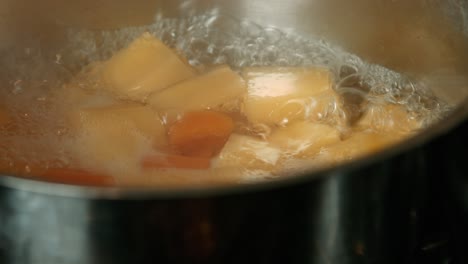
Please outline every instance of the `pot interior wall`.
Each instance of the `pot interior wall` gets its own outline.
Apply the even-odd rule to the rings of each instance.
[[[67,39],[63,34],[65,28],[111,29],[152,23],[156,13],[161,13],[165,16],[183,17],[194,13],[214,9],[231,16],[256,22],[266,26],[272,25],[287,30],[293,30],[304,35],[316,35],[324,37],[367,60],[410,75],[432,76],[426,80],[438,96],[450,103],[457,104],[465,100],[468,95],[468,90],[465,86],[468,73],[468,51],[465,36],[467,1],[455,0],[441,2],[432,0],[400,1],[385,1],[359,0],[350,2],[341,0],[321,1],[309,1],[297,0],[289,1],[245,0],[239,1],[217,0],[185,1],[142,0],[132,1],[118,0],[114,1],[106,0],[93,1],[89,0],[66,2],[54,0],[38,1],[18,0],[0,0],[0,52],[8,50],[12,47],[40,46],[47,50],[60,48]]]

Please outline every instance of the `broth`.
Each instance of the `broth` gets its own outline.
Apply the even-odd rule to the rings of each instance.
[[[4,173],[50,181],[87,185],[167,186],[245,183],[286,177],[291,171],[332,166],[376,152],[404,139],[442,118],[451,107],[434,97],[423,83],[378,65],[370,64],[319,37],[307,38],[273,28],[263,28],[246,21],[239,21],[211,12],[204,15],[175,20],[158,16],[153,25],[108,31],[69,30],[69,44],[56,54],[45,54],[33,48],[5,54],[4,89],[0,89],[0,170]]]

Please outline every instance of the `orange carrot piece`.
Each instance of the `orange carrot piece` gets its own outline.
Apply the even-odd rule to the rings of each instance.
[[[46,170],[44,174],[39,176],[39,179],[46,181],[68,184],[74,185],[93,186],[98,186],[102,187],[109,186],[113,186],[115,183],[114,178],[106,175],[97,174],[89,172],[82,170],[71,169],[65,168],[51,168]]]
[[[211,164],[211,160],[208,158],[190,157],[175,155],[153,154],[145,157],[142,162],[142,167],[148,169],[153,168],[157,168],[161,169],[168,168],[193,169],[208,169]]]
[[[4,162],[0,162],[0,172],[25,178],[53,182],[73,185],[94,186],[111,186],[115,184],[113,177],[93,173],[81,170],[66,168],[46,168],[35,165],[28,165],[23,162],[15,162],[11,164],[8,164]]]
[[[1,105],[0,107],[0,126],[1,126],[5,125],[11,121],[10,115],[8,113]]]
[[[169,142],[174,151],[185,156],[210,158],[218,154],[228,139],[234,128],[234,123],[231,117],[222,113],[214,111],[196,111],[187,113],[177,122],[170,127],[169,132]]]

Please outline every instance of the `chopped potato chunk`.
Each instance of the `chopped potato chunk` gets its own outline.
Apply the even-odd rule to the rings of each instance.
[[[281,155],[281,150],[272,146],[266,141],[249,136],[237,134],[232,134],[214,163],[214,167],[229,167],[250,168],[260,170],[266,170],[270,171],[275,168]]]
[[[340,162],[348,161],[383,150],[386,147],[403,139],[404,137],[400,135],[392,134],[387,133],[383,134],[365,131],[366,132],[357,132],[353,134],[347,139],[341,142],[329,146],[322,149],[319,156],[314,161],[314,163],[325,165],[334,165]]]
[[[421,123],[416,117],[412,117],[405,108],[405,107],[401,105],[389,104],[383,105],[373,105],[369,107],[361,119],[358,121],[357,126],[363,129],[371,129],[380,132],[392,133],[393,132],[407,133],[421,128]]]
[[[120,96],[125,98],[129,98],[135,100],[145,100],[149,94],[167,87],[178,82],[195,76],[194,70],[180,59],[177,54],[149,33],[145,33],[126,48],[120,51],[111,58],[105,65],[103,71],[103,78],[106,83],[105,87]]]
[[[340,141],[340,134],[338,130],[328,125],[304,121],[300,121],[283,128],[277,129],[271,136],[269,140],[272,144],[287,152],[292,155],[297,156],[310,157],[318,153],[322,147],[336,143]]]
[[[186,111],[201,110],[209,108],[213,108],[238,98],[244,93],[246,89],[243,81],[241,77],[227,66],[221,66],[211,71],[196,77],[177,84],[161,91],[150,96],[148,101],[150,105],[159,110],[176,109]]]
[[[85,90],[75,85],[68,85],[56,90],[56,96],[62,99],[62,102],[68,106],[75,106],[80,108],[83,107],[99,107],[112,105],[117,103],[116,99],[108,95],[104,95],[98,94],[94,91]]]
[[[99,125],[100,122],[112,124],[110,125],[119,127],[126,126],[130,129],[135,129],[135,132],[139,133],[143,136],[154,141],[158,145],[165,145],[167,142],[165,128],[158,114],[150,108],[136,104],[123,104],[119,105],[115,105],[104,107],[86,108],[80,111],[80,121],[82,125],[87,123]]]
[[[291,121],[309,119],[316,120],[321,118],[329,112],[337,101],[336,94],[332,88],[332,82],[329,70],[318,68],[292,68],[262,67],[260,68],[247,68],[243,70],[243,75],[247,82],[248,90],[244,105],[244,112],[250,122],[254,123],[277,124],[283,124]]]
[[[155,142],[158,145],[165,144],[166,138],[164,127],[157,114],[147,107],[136,105],[116,105],[116,106],[82,109],[73,121],[77,126],[77,140],[75,149],[80,160],[83,165],[93,168],[104,168],[107,173],[117,173],[123,170],[139,168],[140,160],[143,154],[149,151]]]

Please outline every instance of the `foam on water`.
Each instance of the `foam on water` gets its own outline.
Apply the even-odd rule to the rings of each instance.
[[[108,59],[114,53],[125,46],[145,32],[150,32],[187,57],[191,65],[201,67],[208,65],[227,63],[235,69],[250,66],[322,66],[331,70],[336,78],[336,90],[344,92],[362,93],[363,87],[367,89],[365,94],[370,101],[382,100],[407,106],[408,110],[416,113],[428,123],[433,122],[447,110],[447,106],[432,96],[422,83],[378,65],[367,63],[357,56],[347,52],[323,39],[316,37],[305,37],[289,32],[283,32],[276,28],[269,27],[263,28],[248,21],[238,21],[230,17],[221,15],[216,10],[206,14],[182,19],[173,19],[157,16],[154,24],[148,26],[134,27],[102,32],[69,30],[70,43],[59,55],[71,69],[79,69],[93,61]]]

